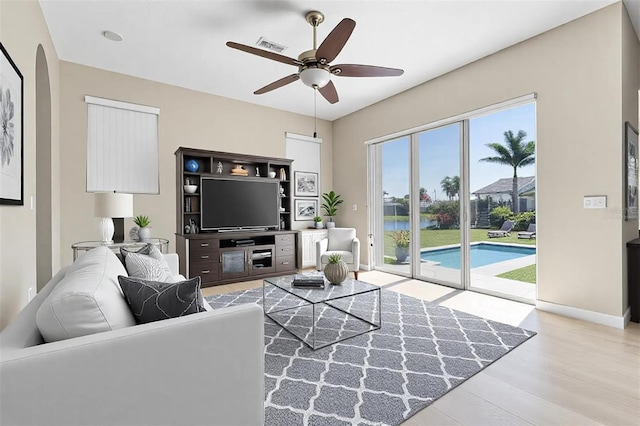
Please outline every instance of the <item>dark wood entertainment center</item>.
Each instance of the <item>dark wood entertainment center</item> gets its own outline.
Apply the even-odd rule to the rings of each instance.
[[[180,273],[188,278],[200,276],[204,287],[285,274],[298,271],[297,258],[297,232],[291,230],[292,212],[291,164],[292,160],[212,151],[180,147],[176,152],[176,179],[177,209],[176,250],[180,259]],[[231,169],[237,169],[241,164],[251,179],[278,180],[282,192],[280,196],[279,229],[254,231],[250,230],[236,230],[229,232],[190,232],[192,223],[199,229],[201,225],[201,178],[232,176]],[[186,193],[184,189],[187,180],[198,187],[195,193]],[[186,169],[185,164],[192,159],[199,165],[194,173]],[[274,178],[268,177],[271,170],[277,174]]]

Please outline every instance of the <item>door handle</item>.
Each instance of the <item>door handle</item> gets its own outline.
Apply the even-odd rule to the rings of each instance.
[[[209,255],[201,255],[201,259],[208,259],[209,257]]]
[[[209,243],[201,243],[201,245],[200,243],[201,247],[208,247],[209,245]]]
[[[209,274],[210,272],[210,270],[205,270],[201,271],[201,274]]]

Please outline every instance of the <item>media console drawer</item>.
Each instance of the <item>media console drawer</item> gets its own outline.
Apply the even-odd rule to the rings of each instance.
[[[189,240],[189,254],[191,262],[206,261],[214,261],[219,262],[219,240],[215,239],[208,239],[204,240]]]
[[[219,262],[191,262],[190,267],[189,274],[190,278],[201,276],[201,283],[214,282],[219,279]]]
[[[278,257],[276,259],[276,272],[282,272],[294,270],[296,269],[296,256],[291,254],[290,256]]]
[[[293,234],[283,234],[281,235],[277,235],[276,238],[276,242],[275,240],[276,247],[295,246],[295,235]]]

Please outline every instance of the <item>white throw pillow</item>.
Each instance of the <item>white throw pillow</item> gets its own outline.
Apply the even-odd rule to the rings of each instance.
[[[121,292],[117,276],[127,274],[125,268],[113,252],[105,247],[98,247],[83,254],[69,268],[65,276],[52,291],[39,308],[36,317],[38,327],[45,341],[49,342],[132,326],[137,324]]]
[[[157,247],[153,246],[148,255],[133,253],[128,253],[125,258],[125,262],[128,273],[130,277],[143,279],[152,281],[169,282],[174,282],[174,278],[168,264]]]

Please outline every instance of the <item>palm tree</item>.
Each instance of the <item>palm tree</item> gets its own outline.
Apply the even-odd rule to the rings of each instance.
[[[452,197],[455,197],[459,195],[460,189],[460,177],[458,176],[454,176],[451,180],[451,187]]]
[[[445,176],[440,183],[444,193],[445,193],[450,201],[459,194],[460,188],[460,180],[459,176],[455,176],[452,178],[448,176]]]
[[[451,201],[452,198],[452,184],[453,184],[452,180],[449,176],[445,176],[441,181],[440,183],[443,191]]]
[[[523,142],[527,134],[521,129],[515,137],[512,131],[504,131],[505,144],[495,143],[490,143],[486,145],[497,153],[499,156],[487,157],[478,160],[486,162],[508,165],[513,168],[512,195],[513,209],[514,213],[519,213],[518,197],[517,168],[533,164],[535,161],[535,141]]]

